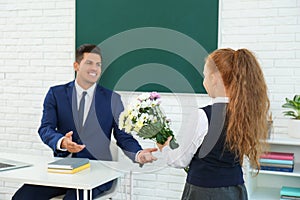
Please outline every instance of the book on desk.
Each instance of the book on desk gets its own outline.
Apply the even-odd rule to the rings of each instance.
[[[71,174],[81,171],[90,167],[90,164],[89,159],[85,158],[75,158],[67,157],[65,158],[59,159],[52,162],[48,163],[48,172],[56,173],[60,173]]]

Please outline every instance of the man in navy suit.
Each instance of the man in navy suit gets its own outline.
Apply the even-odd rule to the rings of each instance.
[[[79,47],[76,51],[76,60],[74,63],[74,69],[76,72],[76,80],[63,85],[54,86],[50,88],[45,98],[43,108],[43,114],[39,130],[39,134],[43,142],[49,146],[54,152],[54,156],[63,157],[70,156],[101,160],[112,160],[109,148],[112,132],[116,139],[117,144],[132,161],[142,164],[157,160],[151,152],[156,151],[156,148],[142,149],[138,142],[131,136],[118,128],[118,119],[119,115],[123,110],[123,106],[120,96],[116,93],[96,84],[101,75],[101,63],[102,59],[100,50],[96,45],[86,44]],[[16,192],[12,199],[15,200],[47,200],[59,195],[65,194],[64,200],[76,200],[76,190],[64,188],[54,187],[38,186],[25,184]],[[112,182],[110,182],[93,189],[92,194],[93,198],[111,188]],[[83,107],[84,112],[80,112],[81,100],[84,100]],[[82,199],[82,191],[79,192],[80,199]]]

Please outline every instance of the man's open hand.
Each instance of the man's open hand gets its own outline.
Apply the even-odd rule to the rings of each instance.
[[[80,145],[72,141],[72,137],[73,131],[71,131],[67,133],[62,141],[61,146],[61,148],[66,149],[71,153],[77,153],[84,149],[85,147],[85,145]]]
[[[152,152],[154,152],[158,150],[157,148],[149,148],[145,149],[139,152],[138,157],[138,161],[140,164],[151,163],[152,163],[152,162],[157,160],[157,158],[152,155]]]

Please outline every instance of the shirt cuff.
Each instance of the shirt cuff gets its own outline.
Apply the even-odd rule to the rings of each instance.
[[[138,162],[139,164],[139,159],[138,154],[143,150],[140,150],[136,153],[135,158],[135,162]]]
[[[164,153],[166,153],[172,150],[168,144],[167,146],[163,147],[161,152]]]
[[[61,148],[61,146],[62,140],[66,137],[63,137],[59,139],[56,146],[56,149],[62,151],[67,151],[67,149]]]

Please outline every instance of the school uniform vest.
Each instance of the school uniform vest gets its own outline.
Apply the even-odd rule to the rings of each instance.
[[[192,159],[188,171],[187,182],[193,185],[201,187],[222,187],[238,185],[244,183],[242,169],[237,157],[232,153],[230,152],[224,147],[226,134],[226,123],[225,119],[226,107],[227,103],[216,103],[202,108],[205,112],[209,123],[208,132],[205,137],[203,142]]]
[[[95,93],[87,116],[84,125],[80,127],[79,122],[77,104],[77,97],[75,88],[74,86],[72,97],[72,108],[74,121],[77,132],[73,134],[73,141],[79,144],[84,144],[87,146],[83,150],[77,153],[72,155],[72,157],[82,157],[92,159],[110,161],[112,160],[112,157],[109,146],[110,146],[110,138],[108,138],[100,127],[96,113],[95,104]]]

